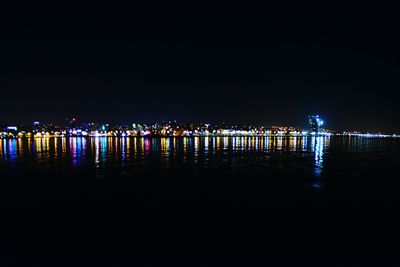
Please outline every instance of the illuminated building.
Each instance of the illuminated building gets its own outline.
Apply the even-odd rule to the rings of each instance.
[[[320,128],[323,124],[323,120],[321,119],[320,119],[319,115],[312,115],[308,117],[308,121],[310,130],[310,132],[318,133],[320,129]]]
[[[8,126],[7,129],[9,131],[15,131],[16,132],[17,131],[17,127],[15,126]]]

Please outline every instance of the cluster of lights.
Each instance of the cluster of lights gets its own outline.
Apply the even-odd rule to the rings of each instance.
[[[55,137],[118,137],[163,136],[167,137],[172,136],[321,136],[342,135],[366,137],[398,137],[398,135],[367,134],[348,132],[334,134],[328,130],[323,129],[324,121],[317,115],[309,116],[309,125],[310,130],[302,130],[292,127],[280,127],[274,126],[270,128],[247,126],[227,126],[223,123],[222,125],[200,124],[179,124],[175,121],[156,123],[150,125],[140,124],[111,126],[108,124],[101,124],[91,123],[78,125],[75,117],[65,125],[53,125],[55,124],[41,125],[40,122],[33,122],[33,128],[26,128],[22,127],[23,130],[19,130],[17,126],[7,126],[0,134],[0,138],[17,138],[32,137],[36,138]]]
[[[346,136],[353,137],[351,136],[358,137],[375,138],[396,138],[400,137],[400,135],[393,134],[391,135],[387,134],[383,134],[379,133],[378,134],[364,133],[346,132],[343,133],[339,135]]]

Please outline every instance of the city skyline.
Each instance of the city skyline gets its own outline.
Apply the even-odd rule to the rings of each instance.
[[[273,125],[267,125],[251,123],[239,123],[231,122],[231,123],[223,121],[217,122],[214,120],[206,120],[201,122],[197,121],[189,121],[167,120],[145,121],[132,120],[123,122],[119,121],[120,122],[101,120],[98,121],[92,120],[83,121],[74,116],[75,117],[66,118],[62,120],[52,121],[42,121],[37,120],[26,123],[4,122],[0,122],[0,129],[6,130],[7,127],[14,128],[18,126],[26,129],[31,127],[47,125],[48,126],[58,126],[67,127],[72,121],[79,126],[71,128],[78,128],[87,127],[87,125],[109,125],[116,128],[121,127],[126,127],[137,124],[147,126],[167,124],[190,125],[211,125],[215,127],[238,128],[263,128],[267,129],[290,128],[301,130],[317,129],[320,127],[329,131],[339,133],[349,132],[358,133],[391,134],[398,134],[397,132],[380,130],[370,131],[362,129],[334,129],[330,127],[322,127],[322,123],[326,126],[325,118],[319,115],[309,115],[307,120],[303,119],[303,123],[295,124],[291,124],[277,123]],[[317,121],[314,124],[318,121],[318,127],[314,126],[310,126],[312,117],[315,117]]]
[[[399,137],[399,133],[375,132],[368,132],[349,130],[337,131],[327,128],[324,119],[318,115],[308,115],[307,127],[299,127],[287,125],[277,125],[273,126],[257,125],[248,125],[217,123],[177,122],[176,120],[147,123],[140,122],[119,124],[103,122],[81,122],[75,117],[67,119],[62,123],[43,123],[39,121],[35,121],[29,125],[0,125],[0,138],[29,138],[33,137],[37,138],[48,137],[99,137],[103,136],[114,137],[181,137],[204,136],[310,136],[328,136],[339,135],[367,137]]]

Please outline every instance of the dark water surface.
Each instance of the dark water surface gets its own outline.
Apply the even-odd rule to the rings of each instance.
[[[400,191],[400,140],[388,138],[310,137],[301,138],[237,137],[189,138],[53,138],[14,140],[0,140],[0,230],[1,267],[7,257],[9,263],[26,260],[22,266],[102,266],[302,266],[299,262],[315,266],[365,266],[362,262],[378,266],[395,266],[397,246],[385,241],[399,236],[399,224],[393,217],[397,216]],[[378,212],[387,208],[385,214]]]
[[[77,205],[101,206],[126,205],[132,207],[217,207],[336,207],[383,206],[392,205],[400,191],[400,181],[397,174],[400,169],[400,140],[391,138],[319,137],[217,137],[169,138],[50,138],[7,140],[0,140],[1,207],[41,207],[54,206],[73,207]]]

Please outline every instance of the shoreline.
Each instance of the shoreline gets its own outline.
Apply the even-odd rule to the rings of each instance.
[[[119,138],[194,138],[199,137],[204,138],[209,137],[213,138],[220,137],[232,137],[236,138],[241,137],[273,137],[271,138],[290,137],[302,138],[311,137],[351,137],[374,138],[399,138],[400,135],[376,134],[313,134],[315,135],[309,134],[305,135],[299,134],[300,135],[287,134],[283,134],[279,135],[275,134],[258,134],[254,135],[199,135],[177,136],[164,136],[156,135],[134,136],[108,135],[100,135],[72,136],[53,135],[37,136],[18,136],[4,137],[0,137],[1,140],[16,139],[35,139],[58,138]]]

